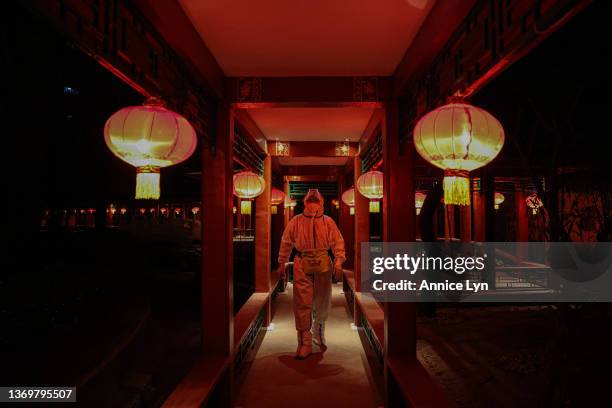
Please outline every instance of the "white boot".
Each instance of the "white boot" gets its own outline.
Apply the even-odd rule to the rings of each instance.
[[[308,330],[303,331],[298,331],[298,346],[295,357],[298,359],[304,359],[308,357],[312,352],[312,333]]]
[[[317,345],[321,347],[326,347],[325,332],[325,323],[316,323],[316,321],[313,325],[312,331],[313,335],[313,342]]]

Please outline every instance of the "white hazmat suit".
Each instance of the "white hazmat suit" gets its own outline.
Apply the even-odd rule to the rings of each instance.
[[[288,262],[293,246],[297,251],[294,261],[293,274],[294,278],[293,287],[293,296],[295,323],[298,334],[298,349],[296,353],[296,358],[304,358],[312,353],[312,334],[316,344],[325,348],[324,328],[331,305],[331,274],[335,271],[340,271],[345,259],[345,250],[343,238],[336,224],[332,218],[323,214],[323,198],[317,189],[311,189],[304,198],[305,208],[304,212],[291,219],[285,229],[282,236],[278,259],[279,265],[283,266]],[[309,274],[304,272],[302,252],[314,249],[332,250],[334,257],[334,265],[326,272],[320,272]]]

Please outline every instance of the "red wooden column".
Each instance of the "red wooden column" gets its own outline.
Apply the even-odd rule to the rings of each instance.
[[[265,189],[263,193],[256,198],[255,203],[256,208],[255,215],[255,291],[269,293],[271,289],[271,209],[270,201],[271,199],[271,159],[269,155],[264,159],[264,171]],[[268,301],[266,317],[264,323],[267,327],[271,318],[271,305]]]
[[[529,212],[525,200],[525,196],[520,185],[515,190],[515,205],[517,213],[516,237],[516,242],[529,242],[528,220]],[[517,247],[517,256],[523,260],[526,260],[528,255],[526,251],[526,247],[520,244]]]
[[[361,247],[361,242],[369,242],[369,200],[356,189],[355,194],[354,235],[354,270],[355,292],[361,292],[361,258],[362,254]],[[354,186],[357,186],[357,181],[362,173],[362,159],[357,155],[354,160]],[[354,325],[361,326],[361,317],[359,308],[355,301],[353,317],[354,316]]]
[[[482,180],[481,178],[478,183],[479,187],[474,189],[472,195],[472,206],[473,228],[473,240],[477,242],[482,242],[486,241],[485,215],[486,211],[486,202],[485,198],[484,193],[481,186]]]
[[[462,240],[460,241],[469,242],[472,240],[472,236],[471,219],[472,209],[471,205],[469,206],[459,206],[460,225],[459,238]]]
[[[355,243],[354,236],[354,230],[355,226],[353,221],[353,217],[350,213],[350,207],[342,201],[342,194],[350,187],[352,180],[347,180],[345,174],[339,177],[339,199],[340,203],[339,214],[339,227],[343,236],[345,243],[346,256],[347,258],[343,268],[348,269],[354,269],[354,247]]]
[[[399,118],[397,101],[393,100],[387,103],[382,130],[383,144],[384,176],[383,221],[383,236],[385,242],[413,242],[415,238],[415,217],[414,148],[411,142],[400,145],[398,123]],[[385,302],[384,350],[385,360],[384,374],[385,378],[385,406],[400,406],[403,400],[395,379],[390,370],[389,363],[395,363],[416,362],[416,304],[404,302]]]
[[[292,208],[290,207],[284,207],[283,222],[283,231],[286,226],[291,218],[291,214]],[[283,181],[283,190],[285,194],[287,202],[289,199],[289,182],[285,177]]]
[[[202,266],[202,304],[201,317],[203,354],[208,358],[212,359],[216,358],[229,359],[232,353],[233,341],[233,275],[232,196],[233,156],[232,152],[233,138],[233,117],[230,109],[220,104],[218,109],[216,142],[214,146],[202,143]],[[223,377],[219,385],[219,392],[223,406],[231,406],[231,381],[232,375],[230,367]]]

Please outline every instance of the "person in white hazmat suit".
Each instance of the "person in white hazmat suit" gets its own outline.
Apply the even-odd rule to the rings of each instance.
[[[342,272],[342,265],[345,260],[345,251],[344,240],[336,224],[332,218],[323,214],[323,197],[317,189],[310,189],[304,198],[305,211],[291,219],[284,230],[281,241],[278,259],[280,276],[285,277],[285,265],[288,261],[293,247],[295,247],[297,252],[294,260],[293,273],[293,304],[296,328],[298,336],[298,347],[296,353],[296,358],[303,359],[311,355],[313,342],[324,350],[326,346],[325,335],[325,325],[331,305],[332,273],[338,280]],[[328,253],[330,248],[334,256],[333,266]]]

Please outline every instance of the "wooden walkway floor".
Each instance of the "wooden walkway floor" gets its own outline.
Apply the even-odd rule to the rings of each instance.
[[[346,311],[346,305],[340,284],[334,284],[333,289],[332,308],[326,329],[328,349],[323,353],[314,345],[313,354],[306,360],[296,360],[293,356],[297,343],[292,310],[292,288],[289,284],[286,292],[279,295],[277,299],[277,310],[273,321],[275,329],[267,332],[252,363],[241,382],[235,407],[253,408],[264,407],[268,408],[281,407],[299,408],[303,407],[314,408],[336,407],[369,408],[382,406],[372,378],[367,360],[357,331],[351,329],[351,319]]]

